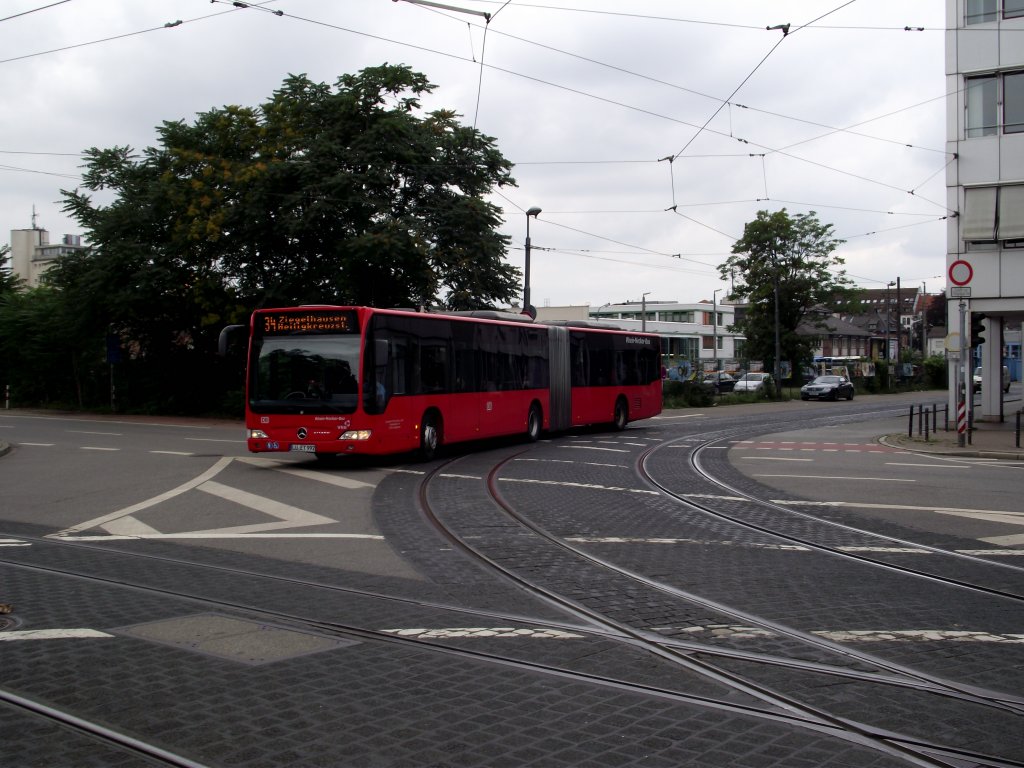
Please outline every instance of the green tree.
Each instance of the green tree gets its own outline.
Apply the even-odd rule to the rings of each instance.
[[[745,224],[743,236],[733,245],[732,254],[719,268],[722,277],[732,279],[731,299],[746,299],[748,305],[745,313],[733,328],[744,334],[750,358],[764,360],[774,370],[776,327],[776,291],[777,295],[780,360],[789,362],[793,372],[810,359],[813,338],[797,333],[801,325],[820,325],[813,308],[823,305],[829,305],[839,296],[850,295],[853,286],[843,270],[834,270],[845,262],[833,252],[844,241],[833,238],[831,225],[821,223],[814,212],[791,216],[783,209],[774,213],[759,210],[756,219]]]
[[[158,144],[138,152],[126,147],[88,149],[81,188],[64,192],[64,209],[82,226],[91,249],[60,260],[47,274],[48,281],[75,309],[78,338],[102,349],[107,335],[120,340],[125,350],[123,377],[134,391],[148,390],[146,407],[169,406],[173,410],[207,409],[229,385],[219,379],[214,351],[220,327],[244,319],[255,307],[321,303],[391,306],[443,305],[454,309],[479,308],[510,301],[518,292],[518,271],[503,260],[509,239],[498,232],[501,211],[483,198],[496,187],[514,185],[510,163],[497,151],[495,140],[459,123],[456,113],[443,109],[423,114],[419,101],[435,87],[408,67],[385,65],[340,77],[333,86],[290,75],[266,102],[256,107],[225,106],[200,114],[191,124],[175,120],[158,126]],[[112,202],[95,202],[96,192]]]
[[[149,278],[192,291],[194,300],[210,294],[248,307],[302,303],[362,303],[385,306],[441,303],[458,308],[487,306],[514,298],[518,287],[517,271],[503,261],[508,238],[499,234],[500,210],[482,198],[496,186],[512,185],[511,164],[500,155],[491,138],[458,123],[455,113],[441,109],[419,117],[420,98],[434,89],[424,76],[402,66],[383,66],[340,77],[334,87],[291,75],[266,103],[256,108],[229,106],[200,114],[194,123],[166,122],[159,128],[160,145],[137,157],[127,148],[88,151],[83,187],[88,191],[112,190],[118,199],[107,207],[96,207],[84,192],[65,192],[66,209],[86,228],[97,255],[111,255],[132,273],[157,267],[158,274]]]

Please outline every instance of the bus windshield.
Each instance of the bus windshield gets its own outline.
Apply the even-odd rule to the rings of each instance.
[[[251,376],[249,392],[250,408],[257,413],[321,412],[326,413],[354,413],[358,399],[358,371],[360,336],[356,334],[344,335],[295,335],[254,338],[250,368]]]

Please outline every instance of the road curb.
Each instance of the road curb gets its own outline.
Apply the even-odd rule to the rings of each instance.
[[[967,458],[975,458],[1013,460],[1024,460],[1024,450],[1014,451],[998,451],[973,448],[947,447],[935,444],[924,444],[907,441],[903,435],[883,435],[878,438],[878,442],[888,447],[924,454],[929,454]]]
[[[0,458],[10,452],[11,448],[10,444],[6,443],[7,442],[0,441]]]

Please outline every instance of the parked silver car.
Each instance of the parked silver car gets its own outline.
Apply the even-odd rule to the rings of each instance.
[[[758,393],[762,394],[766,393],[771,384],[771,375],[767,373],[746,373],[736,381],[733,392],[737,392]]]

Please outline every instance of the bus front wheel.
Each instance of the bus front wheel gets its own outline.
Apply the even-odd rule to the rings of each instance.
[[[530,442],[535,442],[540,438],[543,423],[541,410],[539,405],[535,403],[530,406],[527,421],[527,437]]]
[[[442,441],[441,422],[439,414],[432,412],[427,412],[423,417],[421,422],[419,455],[425,461],[429,461],[435,458]]]
[[[623,398],[619,398],[616,402],[614,413],[613,426],[617,431],[621,431],[625,429],[628,422],[628,410],[626,402]]]

